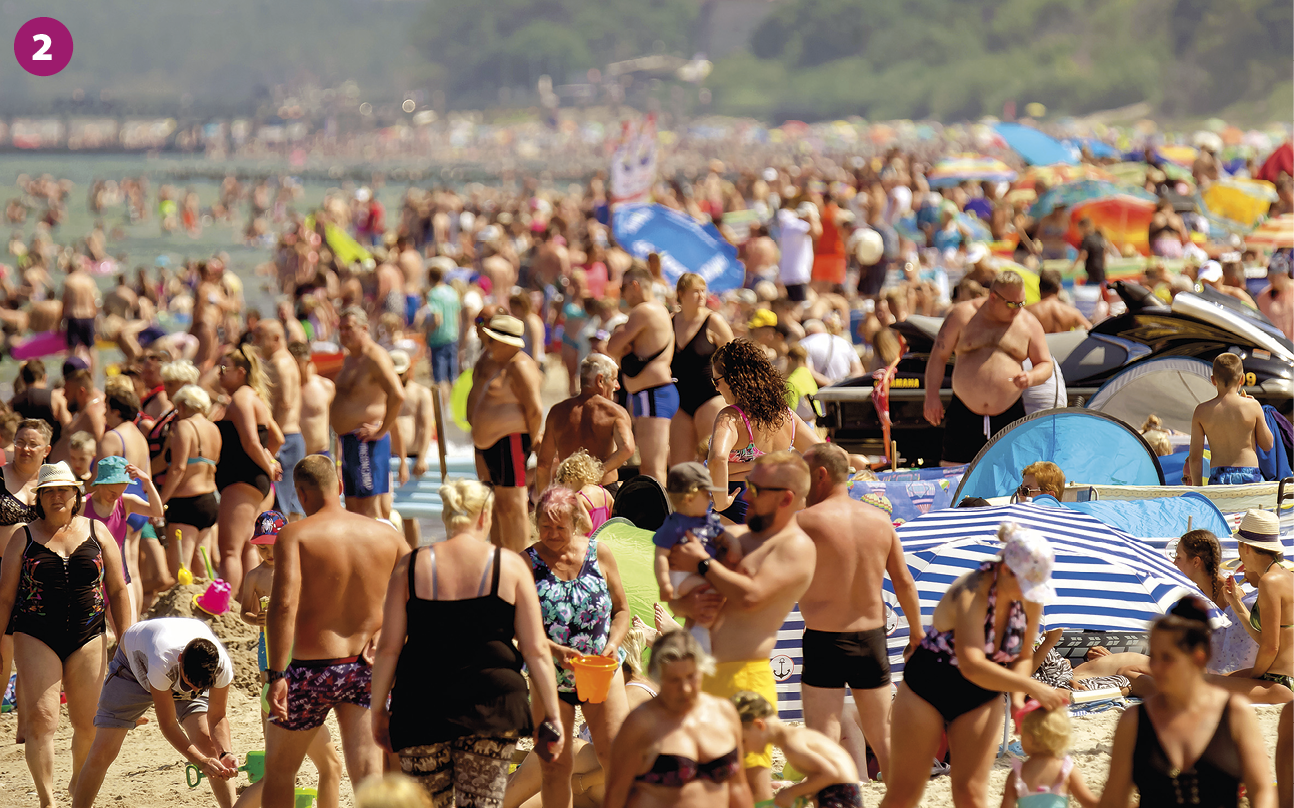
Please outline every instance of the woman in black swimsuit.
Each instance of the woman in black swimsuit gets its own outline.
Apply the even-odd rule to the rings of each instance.
[[[282,471],[275,457],[284,440],[283,434],[272,416],[267,389],[268,383],[255,348],[248,345],[235,348],[226,354],[218,365],[220,385],[231,397],[223,418],[217,422],[222,442],[215,477],[216,487],[221,493],[218,517],[219,575],[233,586],[233,597],[237,599],[244,569],[257,565],[254,549],[248,543],[257,515],[272,507],[272,482],[281,478]]]
[[[675,339],[675,347],[671,367],[680,400],[679,409],[670,421],[670,466],[696,459],[701,438],[710,434],[717,414],[725,405],[711,375],[710,357],[719,348],[734,339],[729,323],[706,306],[707,290],[705,282],[698,274],[685,273],[678,280],[676,291],[681,310],[672,317]]]
[[[688,631],[675,630],[663,635],[653,644],[649,675],[660,684],[659,696],[631,711],[614,742],[603,808],[674,808],[726,808],[730,805],[750,805],[752,799],[743,764],[742,729],[739,716],[729,701],[701,692],[702,677],[715,664]]]
[[[1207,683],[1203,674],[1211,652],[1207,603],[1188,595],[1154,623],[1150,635],[1150,666],[1159,691],[1139,706],[1130,707],[1119,720],[1113,741],[1110,770],[1101,801],[1102,808],[1127,807],[1135,783],[1143,806],[1198,806],[1202,808],[1236,808],[1240,784],[1244,784],[1252,808],[1274,808],[1276,800],[1272,771],[1261,730],[1250,702]]]
[[[54,741],[60,714],[60,690],[66,693],[68,711],[73,730],[72,782],[76,779],[94,736],[93,721],[106,668],[105,615],[109,607],[121,632],[133,621],[118,545],[90,519],[76,515],[83,503],[79,482],[66,463],[42,465],[36,489],[35,519],[11,537],[5,555],[11,561],[0,568],[0,625],[8,625],[11,617],[19,679],[24,689],[17,708],[25,716],[27,761],[41,805],[53,805]]]

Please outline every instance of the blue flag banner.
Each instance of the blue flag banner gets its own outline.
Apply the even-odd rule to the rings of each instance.
[[[742,287],[745,269],[737,259],[737,248],[724,240],[712,224],[701,225],[687,215],[658,204],[615,206],[612,217],[612,228],[615,240],[635,258],[644,259],[653,251],[660,256],[663,276],[671,286],[686,272],[696,273],[706,281],[709,291],[719,293]]]

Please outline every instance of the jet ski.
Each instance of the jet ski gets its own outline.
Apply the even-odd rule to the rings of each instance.
[[[1139,363],[1170,357],[1192,357],[1211,363],[1216,356],[1227,351],[1240,355],[1246,370],[1245,391],[1261,403],[1273,405],[1289,418],[1294,408],[1294,345],[1264,315],[1213,289],[1179,293],[1169,305],[1135,282],[1117,281],[1111,284],[1127,308],[1125,312],[1082,330],[1047,335],[1048,349],[1064,375],[1069,407],[1081,407],[1113,376]],[[888,389],[892,440],[896,440],[904,459],[937,463],[941,452],[943,427],[930,426],[923,415],[926,364],[943,319],[914,315],[893,327],[908,344]],[[824,416],[816,422],[827,429],[831,439],[853,453],[884,455],[882,424],[872,400],[873,376],[865,374],[822,389],[812,397],[822,405]],[[951,359],[940,392],[946,408],[951,399]]]

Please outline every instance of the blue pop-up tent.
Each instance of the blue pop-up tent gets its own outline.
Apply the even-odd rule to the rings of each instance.
[[[1016,123],[998,123],[993,127],[1011,149],[1016,151],[1030,165],[1052,165],[1061,163],[1074,165],[1080,163],[1080,156],[1077,150],[1072,148],[1034,128]]]
[[[1164,477],[1154,452],[1138,432],[1124,422],[1099,412],[1081,408],[1066,408],[1041,411],[1011,424],[992,437],[969,466],[953,498],[954,504],[969,496],[988,498],[1008,496],[1019,487],[1022,469],[1035,462],[1050,461],[1059,466],[1068,481],[1087,484],[1158,486],[1164,484]]]

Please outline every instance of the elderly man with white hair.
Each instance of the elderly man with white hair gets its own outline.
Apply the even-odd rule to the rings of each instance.
[[[852,344],[840,335],[840,317],[833,312],[827,315],[826,322],[814,318],[803,323],[807,335],[798,343],[807,351],[807,365],[820,388],[864,373],[862,364]]]
[[[580,393],[553,406],[549,412],[543,430],[543,438],[538,449],[535,491],[540,492],[546,489],[556,466],[582,448],[604,465],[603,485],[614,485],[618,477],[618,469],[634,454],[636,446],[630,414],[614,400],[619,384],[619,366],[608,356],[594,352],[584,359],[580,366]]]

